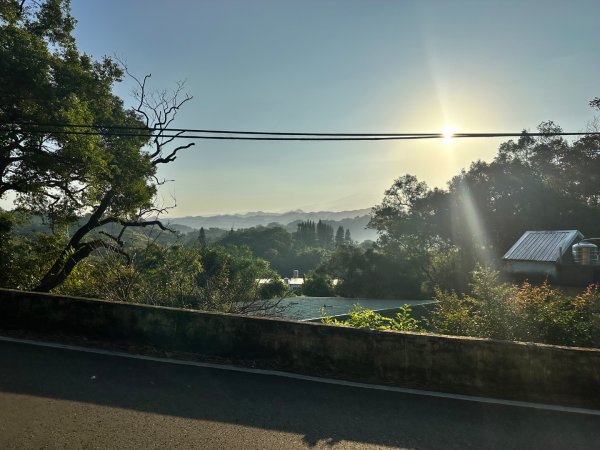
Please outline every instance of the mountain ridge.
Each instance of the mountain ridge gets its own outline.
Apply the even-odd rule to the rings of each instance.
[[[287,228],[291,224],[293,229],[296,222],[307,220],[317,221],[322,220],[327,222],[334,226],[342,225],[346,229],[350,229],[353,239],[360,241],[367,239],[377,239],[376,231],[365,228],[370,219],[371,208],[339,211],[317,211],[305,212],[301,210],[295,210],[282,213],[272,213],[260,211],[237,214],[227,214],[208,216],[190,216],[170,218],[165,222],[195,229],[203,227],[207,229],[211,228],[232,229],[240,229],[277,224]]]

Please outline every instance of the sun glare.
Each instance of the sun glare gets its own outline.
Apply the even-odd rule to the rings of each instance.
[[[454,127],[446,125],[442,130],[442,133],[444,141],[448,142],[449,141],[453,138],[456,131]]]

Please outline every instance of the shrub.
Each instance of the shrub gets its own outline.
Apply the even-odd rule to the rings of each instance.
[[[600,294],[597,287],[590,286],[578,296],[572,297],[546,283],[537,286],[526,282],[519,286],[498,282],[498,273],[489,270],[478,268],[473,274],[469,293],[461,295],[455,293],[437,290],[435,296],[437,303],[429,323],[433,331],[446,334],[535,342],[562,345],[596,347],[600,346]]]
[[[359,305],[355,304],[352,311],[350,311],[348,320],[339,320],[326,316],[322,320],[324,324],[350,326],[357,328],[364,328],[378,330],[407,331],[421,331],[418,321],[410,316],[411,308],[407,305],[400,307],[400,311],[396,314],[394,318],[388,318],[383,316],[372,310],[366,309]]]
[[[330,297],[335,295],[335,292],[331,278],[329,276],[321,274],[314,274],[305,278],[304,283],[302,287],[303,294],[307,296],[324,297]]]

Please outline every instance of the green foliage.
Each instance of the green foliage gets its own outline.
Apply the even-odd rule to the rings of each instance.
[[[326,223],[321,220],[320,219],[316,226],[316,240],[319,246],[326,248],[332,247],[333,243],[333,236],[334,234],[332,226]]]
[[[147,226],[156,221],[144,222],[144,218],[162,211],[153,207],[158,184],[157,166],[175,160],[177,152],[194,143],[178,147],[168,145],[174,140],[162,138],[165,124],[171,124],[177,111],[190,97],[178,99],[179,87],[171,98],[165,92],[154,95],[146,91],[145,78],[137,95],[139,106],[128,110],[121,99],[113,94],[113,87],[123,77],[123,69],[108,57],[96,62],[88,55],[79,52],[72,34],[75,22],[70,13],[70,2],[66,0],[21,1],[4,0],[0,5],[0,121],[2,125],[0,139],[0,199],[9,193],[16,196],[17,205],[49,222],[51,232],[69,236],[58,255],[47,254],[46,272],[39,280],[36,290],[49,291],[62,284],[79,263],[100,249],[110,249],[118,253],[123,253],[125,228]],[[92,126],[93,134],[68,134],[69,127],[46,125],[70,123]],[[135,130],[127,136],[119,136],[114,126],[130,126]],[[122,229],[109,236],[104,226],[118,224]],[[65,227],[79,227],[67,234]]]
[[[373,208],[373,217],[369,226],[379,231],[378,250],[392,263],[398,258],[412,261],[412,267],[407,267],[403,276],[420,278],[422,295],[431,295],[437,285],[446,290],[466,291],[467,287],[467,274],[479,264],[495,267],[503,253],[528,229],[571,229],[574,223],[585,234],[594,234],[600,219],[600,177],[600,137],[589,135],[570,143],[559,136],[543,136],[536,138],[524,134],[516,141],[509,141],[500,145],[496,158],[490,163],[477,160],[450,181],[447,189],[432,189],[412,175],[405,175],[397,179],[386,192],[381,203]],[[539,125],[539,132],[560,132],[560,128],[550,121]],[[597,102],[592,101],[591,105],[597,108]]]
[[[422,281],[419,275],[416,257],[406,249],[400,249],[396,252],[386,252],[380,248],[370,249],[365,251],[357,247],[344,245],[336,248],[328,260],[323,263],[316,271],[340,279],[341,283],[336,288],[337,294],[344,297],[397,298],[413,299],[421,297],[421,285]]]
[[[330,297],[335,295],[335,291],[330,277],[326,275],[317,273],[305,277],[303,286],[302,287],[302,291],[304,295],[318,297]]]
[[[467,294],[460,296],[453,292],[436,291],[437,304],[432,316],[430,325],[434,331],[446,334],[535,342],[563,345],[600,347],[600,293],[597,287],[589,287],[582,293],[574,297],[569,296],[545,283],[537,287],[526,282],[519,287],[499,282],[497,273],[489,270],[479,269],[472,274],[471,291]]]
[[[18,194],[20,203],[31,209],[40,211],[55,220],[72,220],[76,213],[98,200],[109,184],[117,183],[128,189],[128,195],[120,197],[119,211],[130,212],[134,202],[147,203],[154,193],[143,181],[155,172],[138,150],[147,141],[149,133],[141,132],[139,138],[119,139],[106,130],[103,136],[62,134],[60,129],[45,128],[43,133],[22,123],[63,123],[92,124],[96,123],[143,126],[137,115],[125,110],[121,100],[112,93],[113,84],[121,79],[122,71],[110,60],[94,61],[87,55],[78,53],[72,33],[75,22],[69,13],[70,3],[63,0],[48,0],[40,2],[4,0],[0,12],[0,96],[3,102],[0,111],[0,123],[6,124],[0,134],[0,145],[3,155],[10,156],[0,162],[0,197],[7,192]]]
[[[65,241],[65,234],[60,232],[52,233],[45,233],[35,232],[29,235],[22,235],[14,232],[14,230],[24,218],[15,213],[0,210],[0,286],[15,289],[31,290],[37,284],[50,265],[52,258],[57,258]]]
[[[387,318],[371,310],[363,308],[359,305],[354,305],[353,310],[350,311],[348,319],[344,320],[339,320],[326,316],[322,320],[324,324],[350,326],[356,328],[364,328],[376,330],[407,331],[417,332],[422,331],[417,320],[410,316],[411,308],[407,305],[400,307],[400,311],[396,314],[394,318]]]
[[[203,227],[201,227],[198,234],[198,245],[201,247],[203,247],[207,245],[206,233]]]
[[[267,283],[265,283],[259,286],[259,297],[262,299],[269,299],[282,298],[287,296],[289,289],[287,285],[283,282],[281,278],[273,278]]]
[[[342,245],[345,243],[344,234],[344,227],[340,225],[337,230],[335,236],[335,245],[338,246]]]
[[[276,275],[269,267],[267,262],[253,257],[247,249],[226,250],[220,247],[191,248],[180,245],[164,246],[153,244],[140,251],[129,261],[114,252],[103,251],[78,265],[57,292],[65,294],[155,305],[226,312],[261,314],[267,312],[274,313],[278,312],[278,303],[270,299],[280,299],[288,294],[284,283],[275,281],[264,286],[258,283],[258,278],[271,278],[276,281]]]
[[[283,276],[290,276],[294,270],[298,269],[301,273],[313,271],[327,256],[329,250],[315,246],[306,246],[304,242],[300,241],[297,233],[293,235],[280,226],[265,227],[260,226],[251,228],[233,231],[221,239],[217,244],[225,247],[234,246],[247,246],[255,256],[267,260],[273,269]],[[311,242],[317,242],[315,237]]]
[[[299,222],[297,226],[297,230],[295,234],[295,239],[303,245],[308,246],[313,246],[317,243],[316,232],[316,224],[311,220]]]
[[[344,236],[344,244],[347,245],[353,245],[354,243],[351,237],[351,234],[349,229],[346,229]]]

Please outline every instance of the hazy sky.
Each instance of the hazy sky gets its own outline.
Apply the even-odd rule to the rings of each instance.
[[[181,112],[177,126],[197,128],[317,132],[436,132],[448,125],[465,132],[519,131],[550,119],[569,130],[581,131],[593,116],[588,100],[600,95],[600,1],[508,1],[366,1],[294,1],[72,0],[73,14],[79,22],[75,33],[80,49],[96,57],[117,55],[127,61],[131,71],[141,76],[152,72],[152,87],[170,90],[178,80],[187,80],[187,91],[195,98]],[[377,203],[396,177],[412,172],[431,186],[444,186],[449,178],[475,159],[492,159],[500,141],[493,138],[473,141],[298,143],[274,142],[224,142],[202,141],[172,164],[161,168],[161,175],[174,181],[161,191],[168,203],[172,194],[178,201],[172,216],[263,210],[269,211],[367,208]],[[116,93],[128,98],[132,85],[122,84]]]

